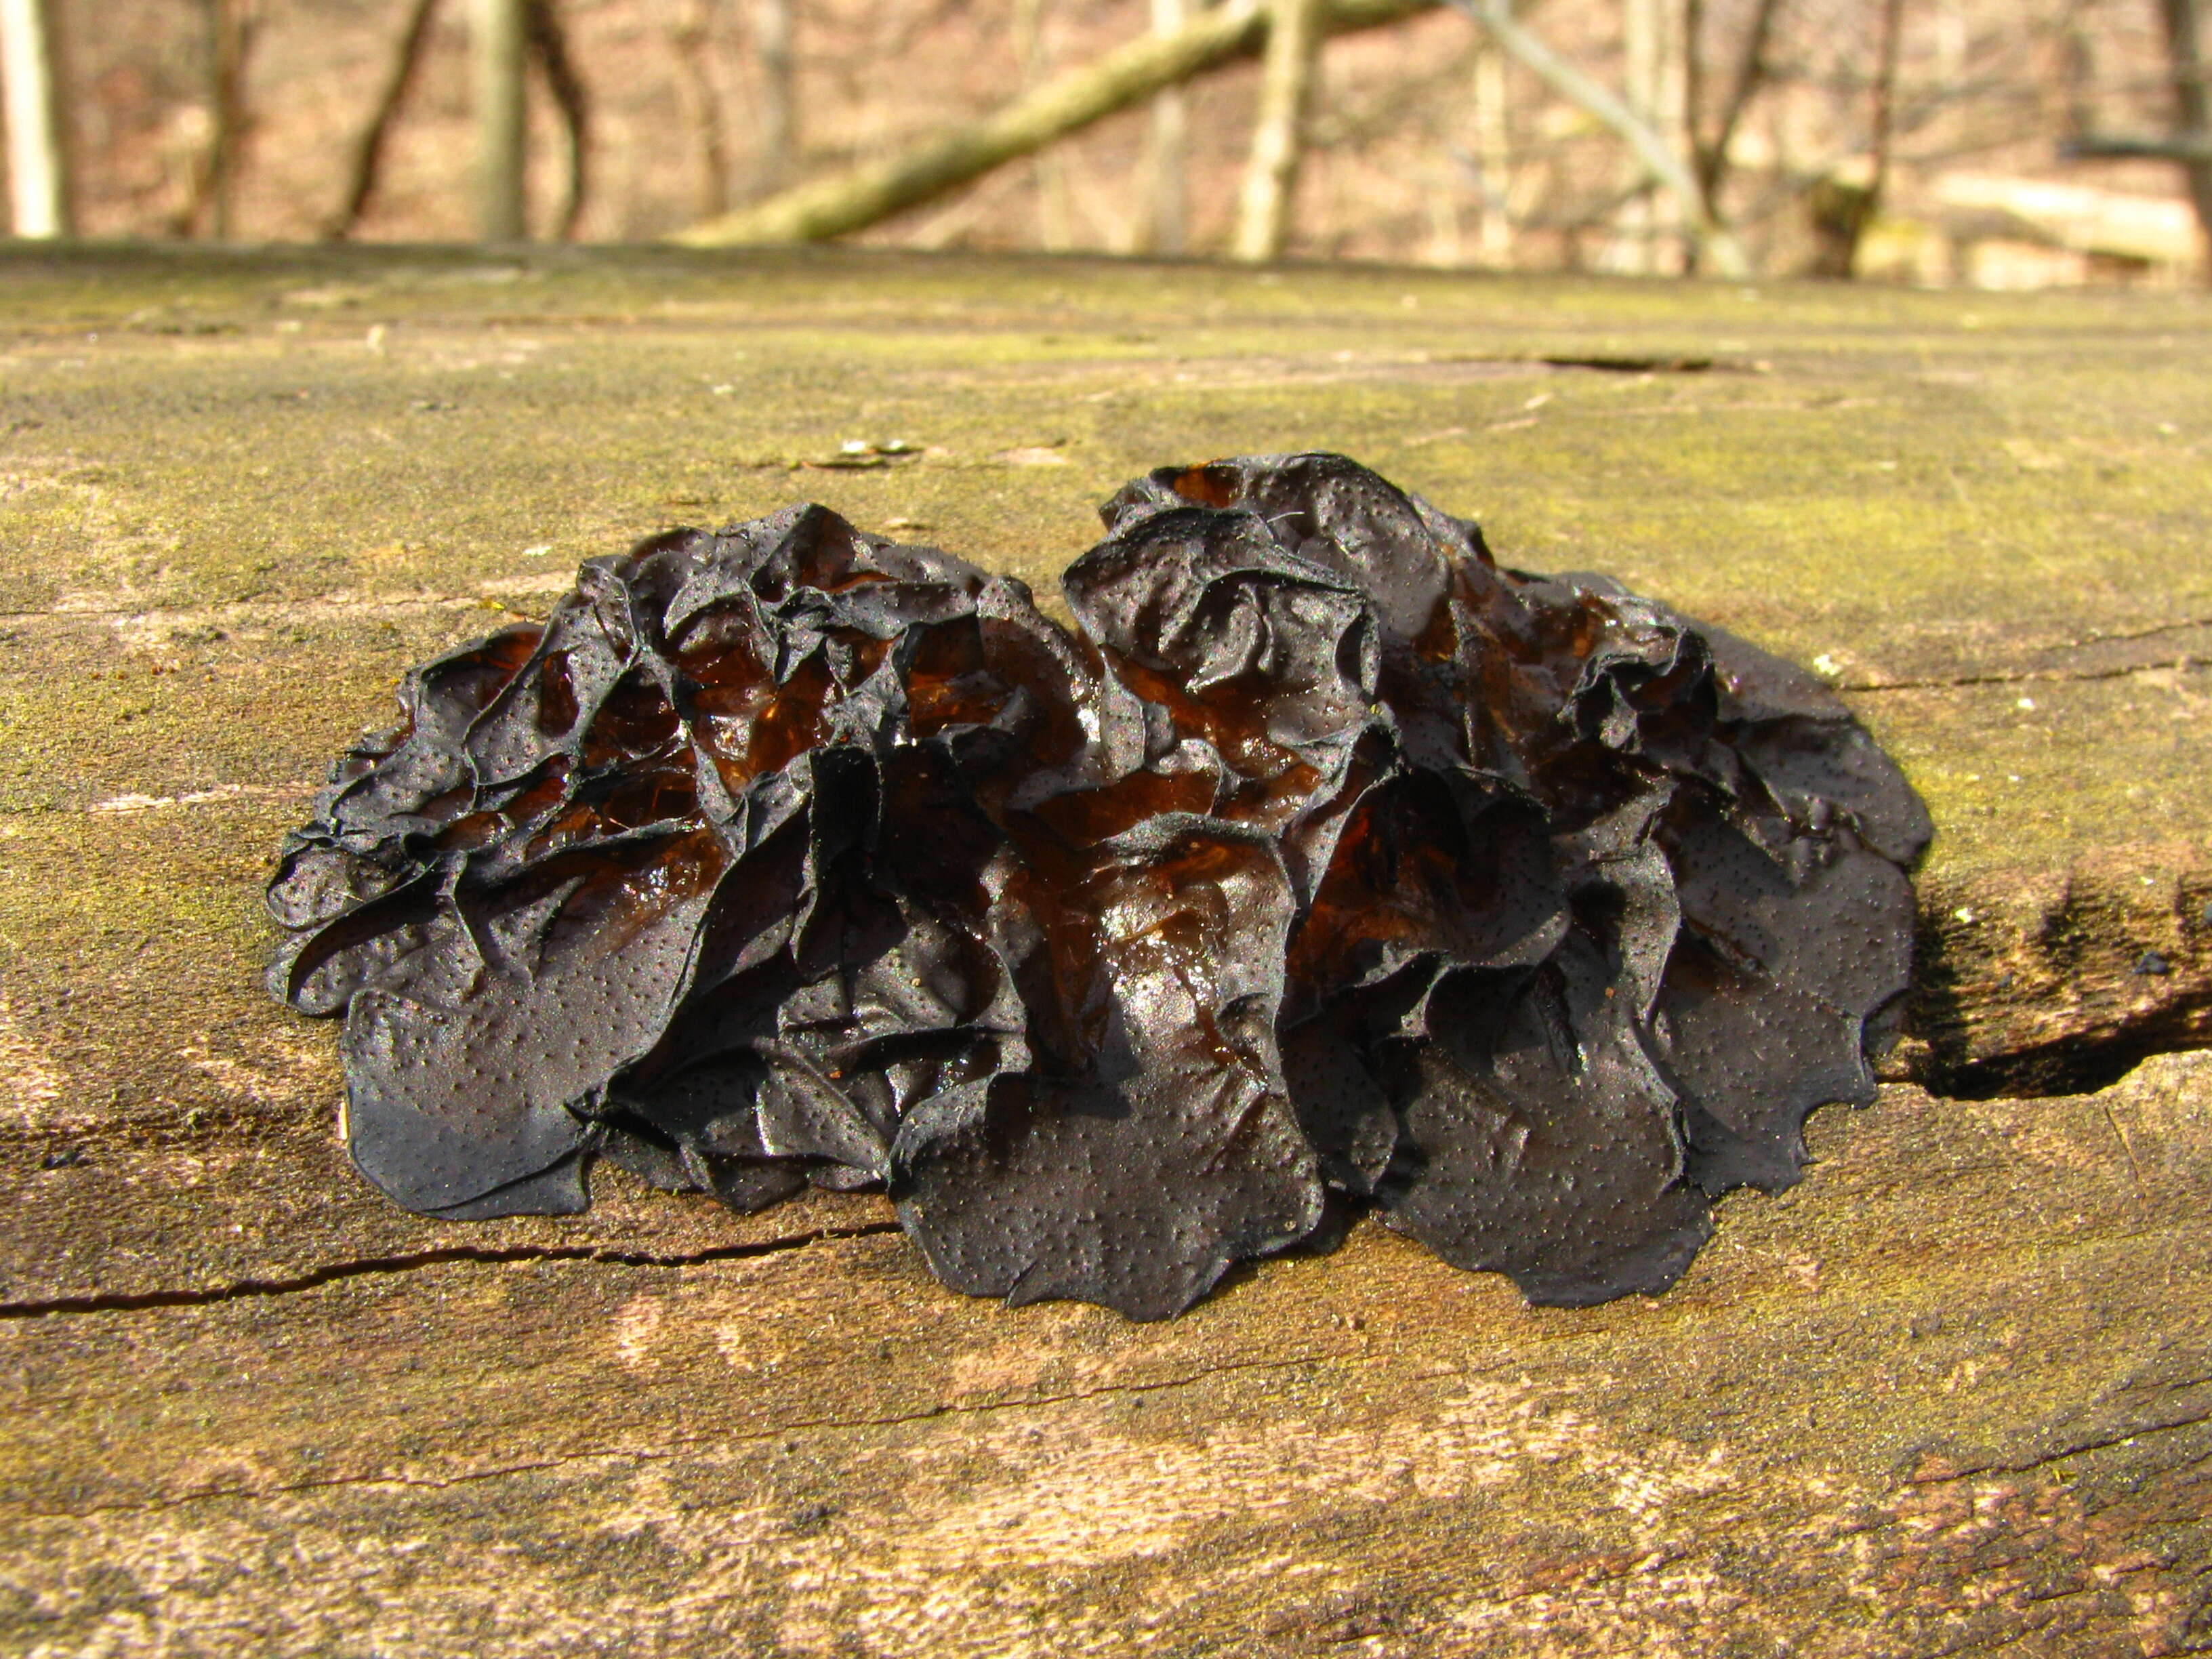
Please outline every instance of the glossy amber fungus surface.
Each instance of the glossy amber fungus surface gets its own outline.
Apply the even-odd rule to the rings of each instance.
[[[1103,509],[1109,534],[1063,577],[1079,634],[1040,615],[1024,586],[934,550],[892,545],[814,506],[590,562],[543,627],[508,630],[418,668],[401,688],[402,723],[346,754],[269,889],[285,938],[273,987],[304,1013],[343,1015],[351,1154],[369,1180],[410,1209],[457,1218],[581,1209],[593,1156],[749,1210],[813,1185],[886,1185],[908,1231],[947,1284],[1014,1301],[1080,1297],[1148,1319],[1186,1308],[1240,1260],[1279,1252],[1367,1208],[1462,1267],[1505,1272],[1532,1301],[1583,1304],[1672,1283],[1708,1236],[1714,1194],[1793,1181],[1809,1110],[1872,1095],[1865,1046],[1906,986],[1913,910],[1905,872],[1930,833],[1918,799],[1838,701],[1803,672],[1595,576],[1531,577],[1496,565],[1478,532],[1340,456],[1305,453],[1163,470],[1127,486]]]

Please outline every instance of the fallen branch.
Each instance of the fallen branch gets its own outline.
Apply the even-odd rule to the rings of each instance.
[[[949,193],[1000,167],[1205,72],[1261,52],[1268,30],[1268,14],[1244,0],[1203,14],[1176,33],[1140,37],[1085,68],[1062,75],[981,120],[952,129],[899,155],[793,188],[752,206],[691,226],[672,240],[703,246],[817,241],[850,234]],[[1344,33],[1389,25],[1431,9],[1435,0],[1328,0],[1322,25],[1326,34]]]
[[[2212,135],[2178,135],[2171,137],[2082,136],[2068,140],[2062,147],[2062,159],[2071,161],[2128,159],[2149,159],[2194,163],[2212,163]]]

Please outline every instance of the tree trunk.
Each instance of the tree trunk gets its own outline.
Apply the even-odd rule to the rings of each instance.
[[[1863,187],[1834,177],[1822,182],[1811,195],[1809,207],[1819,249],[1810,274],[1847,278],[1856,276],[1864,234],[1878,215],[1890,167],[1895,86],[1902,33],[1903,0],[1883,0],[1870,120],[1869,182]]]
[[[1870,194],[1872,205],[1877,211],[1891,169],[1896,87],[1901,47],[1904,0],[1883,0],[1873,106],[1870,118]]]
[[[0,76],[3,76],[9,186],[15,235],[39,240],[74,234],[73,207],[60,89],[59,52],[55,32],[52,0],[0,0]]]
[[[855,233],[958,189],[996,168],[1212,69],[1259,52],[1268,35],[1269,15],[1248,4],[1234,3],[1203,12],[1173,37],[1146,35],[1059,77],[980,121],[956,127],[904,154],[794,188],[750,208],[692,227],[672,240],[696,246],[824,240]],[[1328,0],[1328,32],[1342,33],[1386,26],[1430,9],[1434,0]]]
[[[1624,102],[1639,120],[1661,133],[1660,88],[1664,40],[1663,0],[1621,0]],[[1656,179],[1632,156],[1631,192],[1617,215],[1615,243],[1605,262],[1611,270],[1646,275],[1655,269]]]
[[[1297,182],[1305,146],[1305,122],[1312,97],[1319,47],[1325,35],[1323,0],[1270,0],[1269,30],[1259,104],[1231,252],[1242,262],[1264,262],[1279,258],[1288,238]]]
[[[188,234],[204,233],[217,240],[228,240],[234,233],[235,201],[246,133],[245,76],[254,22],[250,0],[204,0],[208,38],[208,84],[212,119],[210,140],[185,216]]]
[[[722,211],[729,205],[729,164],[721,103],[709,66],[715,0],[675,0],[665,28],[677,70],[679,98],[692,138],[696,165],[694,195],[696,216],[703,218]]]
[[[1479,179],[1477,246],[1482,264],[1491,269],[1510,269],[1513,264],[1513,234],[1510,213],[1512,179],[1506,69],[1504,53],[1493,44],[1486,43],[1478,55],[1474,72],[1475,152]]]
[[[1742,118],[1769,76],[1767,50],[1778,8],[1777,0],[1758,0],[1724,106],[1709,138],[1698,137],[1705,131],[1702,95],[1688,98],[1686,118],[1691,133],[1696,174],[1709,210],[1717,212],[1717,198],[1726,177],[1729,149]]]
[[[757,193],[783,189],[793,176],[798,147],[793,42],[793,0],[757,0],[754,14],[755,42],[762,80],[760,97],[760,153],[753,185]]]
[[[1172,256],[1185,253],[1188,248],[1188,101],[1181,87],[1171,87],[1155,95],[1151,106],[1145,169],[1146,200],[1140,219],[1145,246],[1149,252]],[[1151,0],[1152,29],[1155,37],[1171,37],[1188,23],[1190,10],[1186,0]]]
[[[1072,218],[1064,158],[1049,149],[1038,152],[1031,166],[1037,199],[1039,244],[1047,252],[1064,252],[1072,245]],[[1016,0],[1013,13],[1013,43],[1024,91],[1032,90],[1048,81],[1049,65],[1042,39],[1043,0]]]
[[[477,135],[478,236],[486,242],[514,242],[527,236],[525,211],[526,106],[524,76],[529,0],[473,0],[471,42],[473,115]]]
[[[1670,155],[1687,158],[1692,154],[1686,117],[1689,70],[1685,9],[1675,0],[1626,0],[1624,9],[1625,100]],[[1616,252],[1616,266],[1642,274],[1672,273],[1695,264],[1694,255],[1683,253],[1686,240],[1682,200],[1674,191],[1661,189],[1657,177],[1641,168],[1619,219],[1622,233]]]
[[[2212,138],[2212,120],[2203,62],[2197,0],[2160,0],[2176,97],[2177,137],[2185,143],[2202,143]],[[2212,154],[2184,161],[2189,191],[2205,245],[2205,280],[2212,283]]]
[[[1455,9],[1473,18],[1504,49],[1559,95],[1608,126],[1633,150],[1646,168],[1681,201],[1685,227],[1700,256],[1717,275],[1735,279],[1748,275],[1748,263],[1732,234],[1714,219],[1693,173],[1652,128],[1607,89],[1552,50],[1512,17],[1504,0],[1447,0]]]
[[[1706,21],[1704,0],[1682,0],[1681,21],[1682,38],[1681,46],[1683,124],[1693,173],[1698,170],[1702,148],[1700,138],[1707,73],[1705,44]]]
[[[420,70],[437,0],[414,0],[372,114],[356,143],[341,205],[327,223],[324,234],[328,240],[345,240],[354,232],[366,210],[379,179],[389,132]]]
[[[588,100],[556,9],[556,0],[526,0],[525,15],[526,43],[530,56],[538,63],[561,118],[568,143],[562,200],[555,233],[560,240],[574,240],[589,192],[591,138]]]

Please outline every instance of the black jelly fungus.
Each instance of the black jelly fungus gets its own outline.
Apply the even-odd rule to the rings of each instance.
[[[1795,1181],[1809,1110],[1872,1097],[1866,1032],[1906,988],[1913,912],[1906,872],[1930,835],[1914,792],[1829,690],[1798,669],[1594,575],[1534,576],[1498,566],[1477,532],[1340,456],[1302,453],[1159,470],[1104,507],[1108,536],[1064,574],[1074,633],[1040,614],[1025,587],[935,550],[895,545],[813,506],[589,562],[542,627],[512,628],[413,670],[401,686],[402,721],[343,755],[268,890],[285,935],[271,988],[302,1012],[343,1016],[349,1147],[361,1172],[407,1208],[453,1218],[581,1210],[592,1158],[751,1211],[805,1188],[881,1186],[945,1283],[1014,1302],[1079,1297],[1150,1319],[1187,1308],[1237,1261],[1332,1237],[1363,1206],[1462,1267],[1505,1272],[1533,1302],[1578,1304],[1668,1285],[1706,1239],[1715,1194]]]

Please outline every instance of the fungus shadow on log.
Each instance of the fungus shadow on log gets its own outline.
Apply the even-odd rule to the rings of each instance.
[[[346,753],[269,886],[283,940],[271,988],[303,1013],[343,1016],[349,1148],[361,1173],[403,1206],[448,1218],[582,1210],[593,1157],[750,1212],[799,1190],[880,1186],[945,1283],[1014,1303],[1073,1297],[1153,1319],[1188,1308],[1237,1261],[1281,1252],[1366,1209],[1462,1268],[1504,1272],[1532,1302],[1581,1304],[1669,1285],[1706,1239],[1716,1194],[1794,1182],[1812,1109],[1873,1097],[1867,1053],[1893,1024],[1910,975],[1912,865],[1930,825],[1903,777],[1825,687],[1784,662],[1590,574],[1540,578],[1498,567],[1477,531],[1340,456],[1301,453],[1163,470],[1127,485],[1102,509],[1109,534],[1064,574],[1076,633],[1041,615],[1024,586],[932,549],[896,546],[810,505],[715,532],[681,531],[587,563],[542,627],[509,629],[410,672],[399,726]]]

